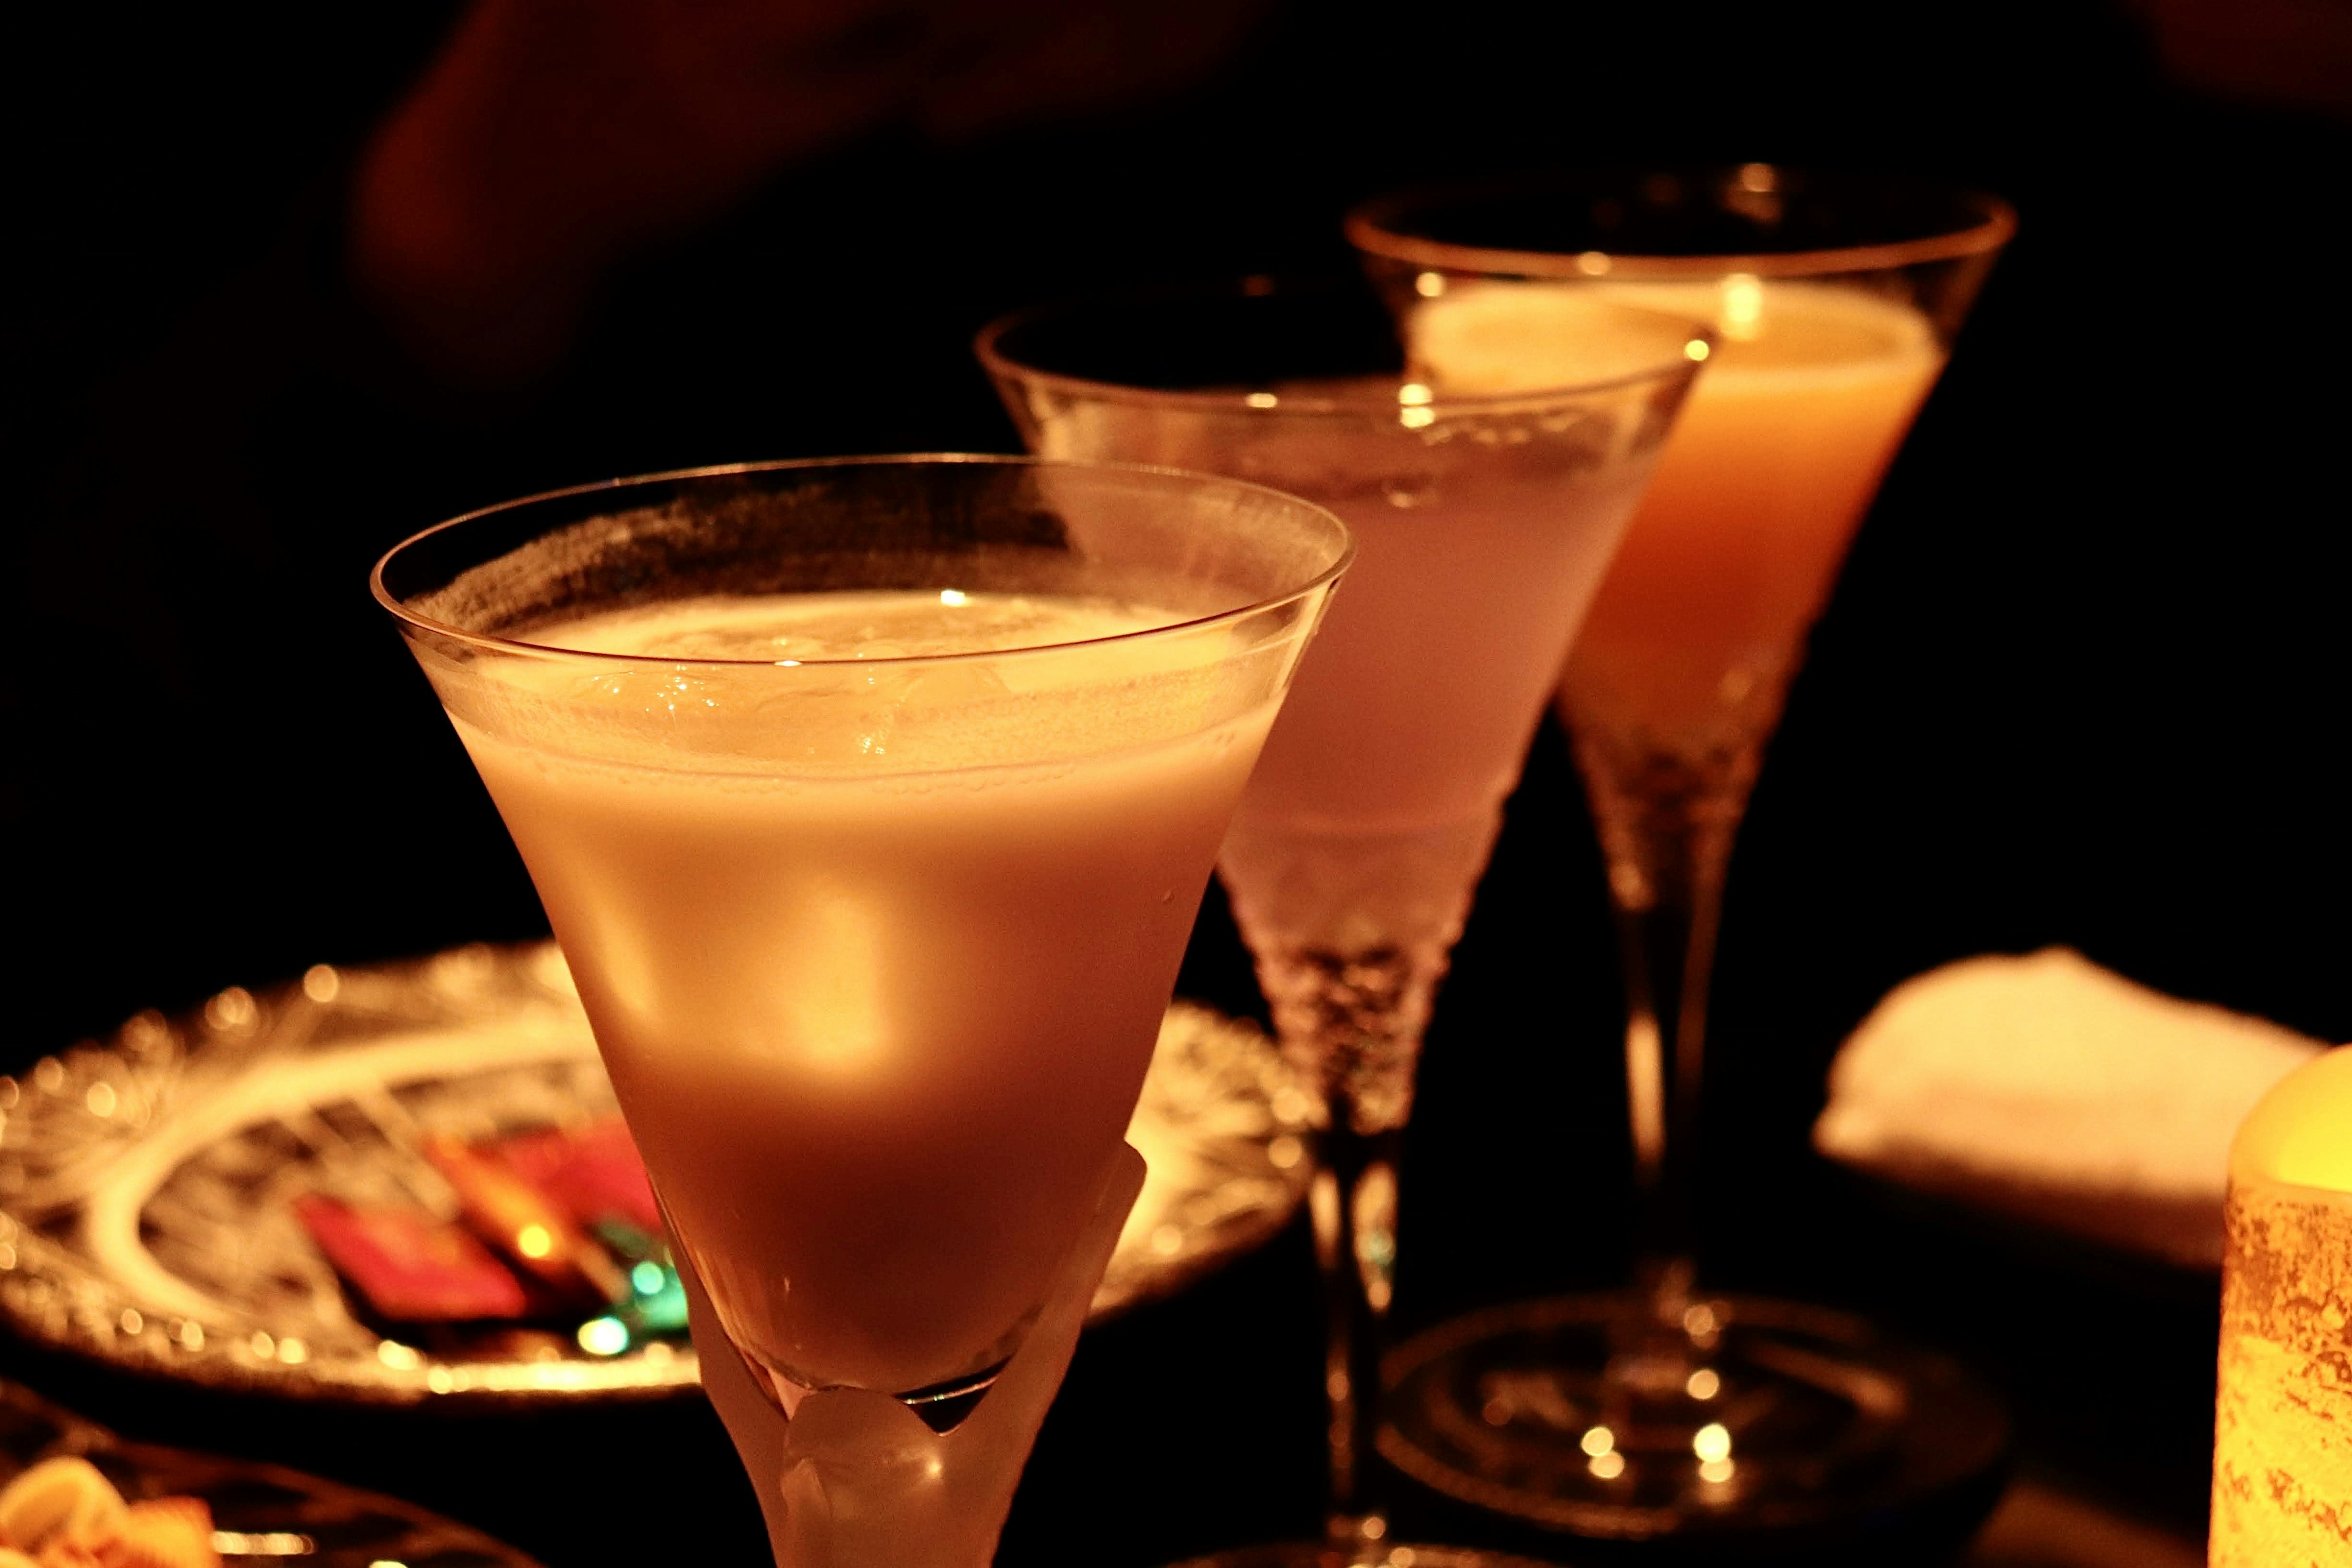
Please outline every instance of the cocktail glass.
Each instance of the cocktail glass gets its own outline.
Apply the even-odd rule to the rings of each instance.
[[[1281,288],[1257,281],[1230,289],[1111,300],[1032,310],[990,326],[977,348],[1032,448],[1045,456],[1150,462],[1250,479],[1331,506],[1358,539],[1359,558],[1259,763],[1217,862],[1289,1061],[1319,1093],[1319,1164],[1310,1201],[1328,1310],[1330,1499],[1326,1542],[1298,1551],[1305,1561],[1382,1562],[1393,1549],[1370,1471],[1383,1319],[1393,1293],[1398,1139],[1410,1113],[1418,1053],[1435,992],[1558,668],[1705,353],[1705,333],[1685,318],[1607,304],[1585,311],[1572,374],[1497,396],[1451,396],[1405,374],[1393,321],[1360,286]]]
[[[1328,511],[1244,483],[1104,466],[945,458],[833,461],[710,469],[566,490],[461,518],[404,542],[379,563],[373,584],[430,679],[521,852],[566,956],[694,1292],[707,1382],[747,1460],[785,1568],[983,1564],[1140,1171],[1122,1140],[1216,848],[1295,668],[1352,548]]]
[[[1398,1463],[1444,1489],[1572,1530],[1618,1536],[1748,1523],[1841,1506],[1852,1471],[1882,1460],[1906,1394],[1826,1318],[1696,1292],[1690,1209],[1708,983],[1731,843],[1803,646],[1848,547],[2015,218],[1997,198],[1906,182],[1808,174],[1752,163],[1731,169],[1653,172],[1404,192],[1351,214],[1347,232],[1403,324],[1415,366],[1433,388],[1493,392],[1549,380],[1592,299],[1623,300],[1695,313],[1716,327],[1716,349],[1566,664],[1559,700],[1595,814],[1622,940],[1629,1019],[1625,1047],[1641,1214],[1639,1285],[1617,1303],[1564,1303],[1440,1331],[1396,1367],[1421,1415],[1383,1436]]]

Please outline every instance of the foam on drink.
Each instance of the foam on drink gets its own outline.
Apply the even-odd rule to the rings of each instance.
[[[526,630],[524,640],[630,658],[497,659],[433,670],[446,704],[528,865],[576,978],[622,1102],[677,1233],[739,1347],[790,1383],[906,1391],[980,1373],[1010,1351],[1091,1207],[1103,1168],[1128,1121],[1219,838],[1271,721],[1278,683],[1234,655],[1229,628],[1139,639],[1187,616],[1110,601],[950,590],[688,600]]]

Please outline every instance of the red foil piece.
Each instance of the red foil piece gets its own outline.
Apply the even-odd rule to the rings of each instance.
[[[426,1322],[522,1318],[530,1306],[522,1284],[467,1230],[412,1210],[352,1207],[316,1194],[295,1199],[295,1214],[338,1272],[360,1291],[381,1317],[396,1321]]]

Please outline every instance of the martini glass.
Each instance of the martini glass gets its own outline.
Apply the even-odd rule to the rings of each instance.
[[[1555,675],[1705,353],[1704,333],[1684,318],[1605,303],[1583,312],[1572,374],[1495,396],[1445,396],[1404,374],[1393,321],[1361,287],[1277,287],[1257,280],[1238,287],[1048,307],[996,322],[977,345],[1032,449],[1050,457],[1152,462],[1254,479],[1322,502],[1348,520],[1359,558],[1259,763],[1218,860],[1287,1058],[1317,1091],[1319,1164],[1309,1199],[1328,1309],[1329,1496],[1326,1542],[1297,1552],[1304,1561],[1402,1562],[1370,1472],[1382,1321],[1393,1293],[1398,1149],[1432,1002]]]
[[[1914,1408],[1901,1379],[1859,1346],[1859,1329],[1802,1310],[1706,1296],[1695,1289],[1690,1205],[1708,984],[1732,840],[1804,646],[1851,541],[2015,218],[1996,198],[1906,182],[1808,174],[1753,163],[1730,169],[1654,172],[1411,192],[1369,204],[1349,218],[1348,234],[1403,323],[1416,365],[1433,387],[1493,391],[1549,380],[1590,300],[1612,298],[1694,313],[1716,327],[1715,351],[1566,665],[1559,700],[1595,814],[1622,942],[1629,1016],[1625,1049],[1641,1214],[1639,1284],[1623,1299],[1519,1310],[1437,1331],[1391,1369],[1414,1385],[1398,1405],[1419,1413],[1383,1436],[1398,1464],[1446,1490],[1570,1530],[1616,1536],[1747,1525],[1847,1508]]]
[[[785,1567],[984,1563],[1123,1211],[1121,1143],[1218,842],[1351,544],[1328,511],[1252,486],[1198,476],[1004,458],[852,459],[703,470],[563,491],[464,517],[404,542],[379,563],[374,582],[488,786],[541,893],[694,1289],[707,1380],[748,1462]]]

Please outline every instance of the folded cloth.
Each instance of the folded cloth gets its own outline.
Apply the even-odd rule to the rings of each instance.
[[[1992,1207],[2186,1266],[2219,1267],[2229,1143],[2236,1128],[2268,1087],[2322,1047],[2318,1043],[2259,1019],[2167,996],[2098,967],[2071,950],[2052,948],[2026,957],[1988,956],[1958,962],[1909,980],[1888,994],[1843,1046],[1830,1076],[1831,1100],[1814,1127],[1814,1144],[1825,1155],[1896,1183],[1968,1203]]]

